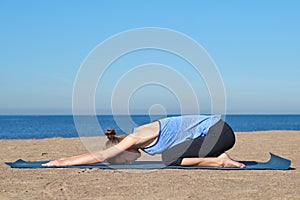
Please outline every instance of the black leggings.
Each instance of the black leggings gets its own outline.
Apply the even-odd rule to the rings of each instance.
[[[206,136],[201,136],[191,140],[178,144],[174,146],[162,153],[162,159],[165,165],[175,165],[180,166],[183,158],[194,157],[216,157],[228,150],[232,148],[235,142],[235,136],[233,131],[231,127],[224,121],[221,120],[210,128]]]

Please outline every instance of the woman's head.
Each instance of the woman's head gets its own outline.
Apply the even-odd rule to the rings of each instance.
[[[111,164],[131,164],[137,159],[141,156],[141,154],[138,150],[138,149],[131,148],[121,153],[114,157],[107,159],[107,161]],[[117,144],[123,140],[126,136],[127,135],[116,136],[116,133],[114,129],[107,129],[105,133],[106,137],[107,135],[108,140],[105,145],[105,149],[109,148]]]

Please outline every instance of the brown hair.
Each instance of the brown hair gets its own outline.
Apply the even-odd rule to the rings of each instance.
[[[111,147],[117,144],[123,140],[126,136],[127,135],[124,135],[116,136],[116,131],[113,129],[107,129],[105,133],[105,134],[107,137],[108,141],[106,143],[104,148],[106,149]],[[111,164],[117,164],[116,162],[116,158],[118,156],[113,157],[106,160]]]

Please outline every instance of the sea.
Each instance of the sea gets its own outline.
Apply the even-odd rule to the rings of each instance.
[[[110,128],[116,129],[118,134],[124,134],[124,129],[120,127],[118,121],[126,120],[130,119],[136,127],[137,126],[151,122],[154,119],[158,119],[166,116],[155,116],[154,118],[148,115],[117,116],[107,115],[100,115],[95,118],[97,123],[89,123],[89,116],[83,117],[86,120],[82,120],[84,124],[79,126],[74,121],[74,116],[70,115],[4,115],[0,115],[0,139],[37,139],[58,137],[69,138],[82,136],[81,132],[86,130],[85,136],[99,136],[103,135],[103,131],[99,131],[99,126],[103,130]],[[300,115],[225,115],[224,120],[231,126],[235,132],[246,132],[272,130],[300,130]],[[173,114],[168,116],[174,116]]]

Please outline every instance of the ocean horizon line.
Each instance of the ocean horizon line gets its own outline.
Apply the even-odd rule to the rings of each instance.
[[[48,138],[51,137],[78,137],[78,124],[85,131],[85,135],[96,136],[101,129],[110,128],[114,129],[120,134],[129,132],[133,128],[165,117],[178,116],[178,114],[159,115],[139,114],[135,115],[130,115],[81,115],[77,116],[69,115],[0,115],[0,139]],[[223,120],[227,122],[236,132],[242,132],[272,130],[300,130],[300,115],[282,114],[233,114],[222,115]]]
[[[198,114],[194,113],[187,113],[183,114],[179,113],[157,114],[141,113],[127,114],[123,113],[117,114],[108,114],[110,113],[99,114],[93,115],[95,114],[77,114],[75,115],[67,113],[69,114],[56,113],[58,114],[51,113],[45,114],[47,113],[37,114],[30,114],[23,113],[19,114],[0,114],[0,116],[168,116],[191,115],[220,115],[224,116],[229,115],[234,116],[232,115],[237,115],[241,116],[246,115],[250,116],[248,115],[256,116],[254,115],[261,116],[268,116],[272,115],[274,116],[278,115],[282,116],[287,115],[285,116],[300,115],[300,113],[229,113],[223,114],[215,113],[202,113]]]

